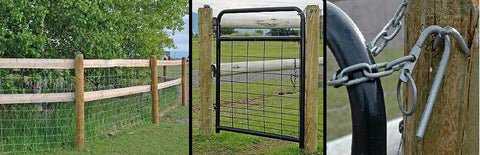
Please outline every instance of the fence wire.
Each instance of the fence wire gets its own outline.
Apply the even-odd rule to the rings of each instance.
[[[244,129],[253,131],[287,136],[292,137],[299,137],[300,123],[299,106],[300,90],[299,88],[300,66],[298,61],[297,69],[287,69],[283,68],[286,60],[300,59],[298,42],[276,41],[222,41],[221,63],[225,63],[246,62],[247,73],[221,77],[220,96],[220,126]],[[265,63],[267,60],[281,60],[279,64],[281,69],[277,71],[267,71]],[[221,68],[221,72],[226,72],[231,74],[235,74],[232,68]],[[259,66],[248,66],[251,61],[261,62]],[[254,67],[261,68],[254,71],[247,70]]]
[[[6,154],[11,153],[16,154],[34,151],[38,152],[47,151],[51,151],[59,148],[75,146],[75,105],[73,102],[51,103],[39,103],[25,104],[4,104],[0,105],[0,154]],[[49,93],[61,93],[74,91],[74,70],[29,69],[0,69],[0,94],[26,94]]]
[[[5,104],[0,106],[0,154],[54,151],[62,149],[75,149],[75,125],[76,111],[74,102],[57,103]],[[85,102],[85,136],[86,140],[85,144],[88,148],[92,141],[103,140],[110,135],[118,133],[127,128],[137,126],[147,122],[152,122],[152,93],[143,93],[94,101]],[[34,69],[0,69],[0,94],[23,94],[75,92],[75,70]],[[151,84],[151,73],[150,68],[134,68],[117,67],[113,68],[86,68],[84,72],[85,76],[85,92],[121,88]],[[159,90],[159,107],[160,111],[179,102],[179,85]],[[181,77],[181,66],[169,66],[167,76],[163,76],[163,67],[158,66],[159,83]]]

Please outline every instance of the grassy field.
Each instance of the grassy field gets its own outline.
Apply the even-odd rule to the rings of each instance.
[[[326,100],[327,104],[327,140],[332,140],[351,133],[352,126],[350,108],[348,96],[346,89],[346,87],[335,88],[328,86],[326,90],[327,90],[327,96]],[[389,76],[381,79],[384,92],[387,120],[401,116],[401,113],[398,107],[396,96],[396,86],[399,75],[399,73],[397,72]],[[387,50],[389,49],[383,51],[380,55],[375,58],[375,61],[378,62],[391,61],[398,57],[403,56],[403,50]],[[338,69],[338,65],[332,54],[332,56],[327,58],[327,81],[336,69]]]
[[[221,85],[222,99],[231,100],[237,103],[222,102],[221,123],[222,126],[231,126],[263,132],[263,131],[292,136],[296,136],[298,131],[298,98],[298,93],[286,93],[280,96],[278,92],[295,92],[295,88],[274,86],[282,83],[279,81],[264,81],[271,85],[265,86],[251,83],[247,85],[243,83],[230,84],[226,83]],[[218,134],[213,133],[210,137],[199,135],[199,87],[194,87],[192,92],[193,96],[193,148],[194,154],[302,154],[302,150],[298,149],[298,143],[289,142],[285,141],[262,137],[223,131]],[[270,57],[264,60],[279,59],[273,57],[279,57],[290,58],[294,57],[298,58],[298,43],[283,42],[283,55],[281,53],[282,47],[282,43],[278,42],[259,42],[249,42],[248,49],[249,61],[263,61],[263,56]],[[232,45],[229,41],[222,44],[222,62],[237,62],[246,61],[245,55],[247,55],[247,42],[236,42]],[[318,106],[319,116],[318,155],[323,149],[323,88],[319,88]],[[193,70],[198,69],[198,38],[193,38],[192,56]],[[250,92],[248,101],[246,95],[240,92]],[[269,94],[268,98],[262,95],[251,95],[253,94]],[[291,82],[284,79],[283,84]],[[238,92],[231,95],[231,90]],[[232,54],[239,57],[230,57]],[[323,52],[319,51],[321,57]],[[212,110],[212,116],[215,116]],[[266,115],[270,117],[263,117]]]
[[[115,135],[99,141],[90,142],[89,144],[83,152],[79,152],[75,150],[69,150],[47,153],[48,154],[59,154],[57,155],[66,154],[184,154],[188,154],[188,122],[182,120],[188,119],[188,107],[180,106],[169,112],[161,119],[159,124],[146,123],[140,126],[129,128]]]

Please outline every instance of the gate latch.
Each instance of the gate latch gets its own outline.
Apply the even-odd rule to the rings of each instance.
[[[213,72],[213,77],[217,77],[217,73],[216,70],[217,72],[216,67],[213,63],[211,66],[212,74]]]

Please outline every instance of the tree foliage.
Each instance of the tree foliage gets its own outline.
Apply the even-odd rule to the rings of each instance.
[[[102,1],[96,0],[86,0],[78,1],[68,0],[56,1],[40,0],[36,1],[16,0],[5,0],[0,2],[0,57],[25,58],[73,58],[74,54],[81,53],[87,58],[146,58],[151,55],[162,55],[164,47],[176,47],[166,30],[178,31],[183,29],[184,22],[182,18],[188,11],[188,0],[155,0],[147,1],[109,0]]]

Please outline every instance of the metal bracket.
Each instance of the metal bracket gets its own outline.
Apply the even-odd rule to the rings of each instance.
[[[211,66],[211,70],[213,75],[213,77],[217,77],[217,72],[216,67],[213,63]]]

